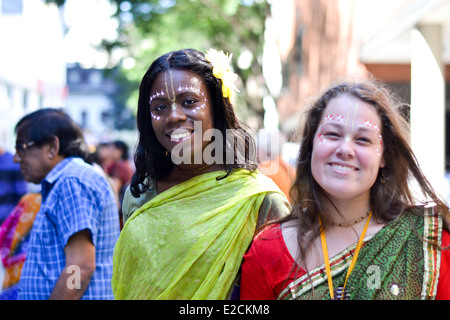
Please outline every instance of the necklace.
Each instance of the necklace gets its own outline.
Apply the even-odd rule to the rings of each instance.
[[[322,230],[320,236],[325,265],[330,295],[331,299],[334,300],[334,294],[332,278],[331,273],[331,269],[328,254],[326,239],[325,235],[320,218],[319,219],[320,226]],[[360,250],[368,227],[372,212],[371,210],[369,213],[369,217],[367,220],[363,230],[360,236],[351,262],[349,266],[345,280],[344,285],[341,289],[341,294],[339,295],[343,298],[345,295],[345,288],[349,277],[356,263],[358,256]]]
[[[352,222],[348,223],[336,223],[330,220],[328,221],[331,225],[336,226],[343,227],[347,227],[355,224],[360,222],[366,218],[370,213],[371,212],[370,210],[363,215],[363,216]]]
[[[207,164],[205,165],[204,165],[198,168],[194,169],[183,169],[177,165],[175,165],[176,167],[182,171],[192,173],[190,174],[194,174],[204,170],[212,165],[213,164]]]

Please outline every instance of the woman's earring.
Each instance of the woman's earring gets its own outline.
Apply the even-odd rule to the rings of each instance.
[[[385,184],[386,180],[385,182],[385,175],[383,170],[381,173],[381,175],[380,180],[381,184]]]
[[[169,156],[169,152],[167,149],[165,152],[165,157],[168,157]]]

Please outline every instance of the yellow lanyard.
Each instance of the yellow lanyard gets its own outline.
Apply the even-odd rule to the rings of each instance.
[[[334,292],[331,274],[330,262],[329,261],[326,239],[323,229],[322,228],[321,234],[321,240],[322,248],[324,259],[326,270],[328,283],[330,294],[331,299],[334,299]],[[369,223],[373,211],[371,211],[361,234],[359,238],[357,246],[351,262],[349,267],[347,273],[344,284],[344,290],[347,283],[347,281],[356,263],[360,249],[362,245]],[[319,217],[319,222],[321,227],[322,227],[322,223]]]

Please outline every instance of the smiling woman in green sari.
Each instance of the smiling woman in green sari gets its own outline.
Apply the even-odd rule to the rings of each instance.
[[[242,266],[241,299],[450,299],[449,250],[444,249],[450,244],[449,229],[449,208],[436,194],[422,173],[408,144],[408,125],[390,92],[374,79],[360,82],[341,82],[329,88],[305,111],[296,179],[291,191],[293,209],[287,217],[269,225],[255,238]]]
[[[265,222],[285,215],[291,210],[286,197],[272,181],[257,171],[255,155],[254,142],[235,115],[232,103],[233,98],[235,74],[229,68],[229,56],[211,49],[206,56],[201,52],[189,49],[171,52],[160,57],[150,66],[141,83],[137,118],[140,137],[135,156],[136,172],[125,194],[123,205],[124,226],[114,252],[112,287],[116,299],[223,299],[231,297],[243,256],[251,242],[256,228]]]

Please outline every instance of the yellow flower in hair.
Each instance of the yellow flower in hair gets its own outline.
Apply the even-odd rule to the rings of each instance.
[[[235,96],[235,91],[239,91],[236,86],[235,82],[239,76],[231,70],[231,62],[232,54],[228,55],[228,53],[226,54],[222,51],[218,52],[217,50],[213,49],[209,49],[205,56],[208,61],[212,64],[213,68],[213,75],[222,81],[222,92],[224,97],[229,98],[231,102]]]

